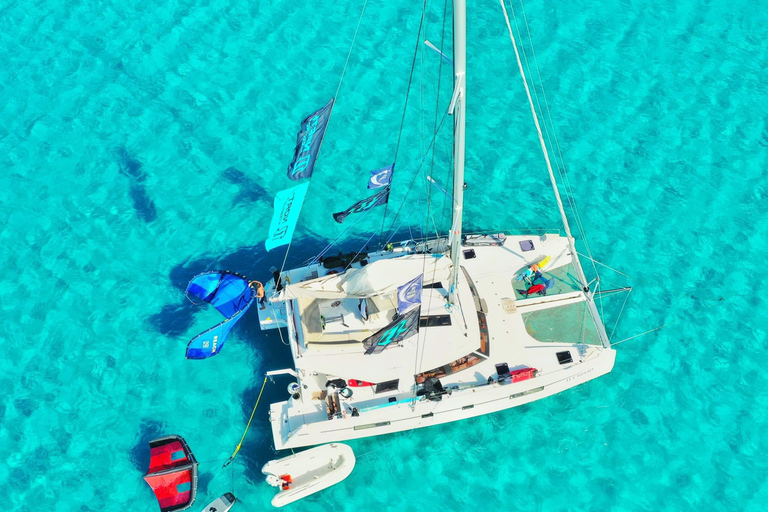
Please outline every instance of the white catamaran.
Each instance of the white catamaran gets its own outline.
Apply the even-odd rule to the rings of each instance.
[[[276,449],[286,449],[391,433],[435,425],[499,411],[538,400],[610,373],[616,357],[595,303],[599,281],[588,282],[577,253],[511,26],[507,23],[563,223],[564,234],[462,234],[465,145],[466,83],[466,0],[453,1],[453,39],[454,93],[447,113],[453,116],[454,141],[453,214],[449,236],[386,245],[377,251],[319,258],[300,268],[275,271],[275,278],[264,287],[265,307],[259,311],[262,329],[285,328],[295,368],[267,372],[269,376],[286,374],[293,377],[288,400],[270,405],[269,416]],[[304,120],[289,176],[296,181],[310,177],[333,101]],[[281,245],[291,238],[308,180],[275,199],[277,211],[266,247]],[[387,201],[392,172],[389,167],[381,177],[385,188],[341,215],[362,211]]]

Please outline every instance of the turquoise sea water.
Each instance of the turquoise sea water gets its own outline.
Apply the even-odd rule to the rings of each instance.
[[[239,324],[219,356],[203,362],[184,361],[187,339],[217,321],[215,312],[197,310],[182,296],[185,283],[197,272],[222,267],[266,280],[269,265],[280,265],[285,251],[263,252],[273,194],[290,184],[285,177],[300,119],[335,95],[362,2],[94,1],[90,0],[4,1],[0,6],[0,262],[2,266],[0,388],[0,490],[9,510],[91,511],[156,510],[155,498],[141,478],[148,465],[148,440],[171,432],[184,435],[200,460],[199,506],[232,489],[242,501],[237,510],[267,510],[273,491],[261,477],[260,466],[274,456],[264,407],[258,413],[243,449],[230,471],[218,469],[239,440],[266,369],[286,367],[291,358],[277,335],[261,333],[254,310]],[[768,117],[768,9],[754,0],[706,1],[610,0],[603,2],[527,2],[529,25],[576,201],[595,258],[626,273],[635,287],[614,340],[668,323],[663,331],[620,344],[614,373],[557,396],[502,413],[429,429],[351,442],[359,458],[355,472],[342,484],[292,506],[293,511],[364,510],[765,510],[768,506],[768,402],[765,255],[768,245]],[[417,2],[371,2],[367,6],[288,262],[297,265],[341,233],[347,249],[358,250],[381,225],[381,210],[338,226],[329,215],[364,197],[367,171],[393,161],[421,9]],[[506,229],[558,227],[558,218],[501,12],[497,3],[470,1],[466,227]],[[407,168],[427,149],[435,120],[438,75],[442,110],[450,100],[450,69],[439,70],[439,56],[419,47],[389,217],[411,189],[399,236],[417,235],[425,222],[423,176]],[[444,2],[428,0],[424,37],[440,47]],[[446,184],[451,119],[439,134],[433,175]],[[286,382],[267,386],[265,400],[284,399]],[[609,329],[622,304],[605,302]],[[435,203],[435,223],[445,229],[442,204]],[[606,270],[606,285],[626,283]]]

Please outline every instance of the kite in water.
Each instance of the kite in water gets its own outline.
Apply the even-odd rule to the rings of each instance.
[[[172,435],[149,441],[151,454],[149,468],[144,478],[154,492],[159,504],[161,512],[176,512],[188,509],[195,502],[197,483],[197,461],[182,436]]]
[[[195,304],[199,304],[196,299],[211,304],[225,317],[224,321],[191,339],[186,350],[186,359],[203,359],[217,354],[222,348],[231,330],[255,300],[256,294],[246,278],[237,274],[227,271],[211,271],[196,276],[190,281],[186,291],[187,297]]]

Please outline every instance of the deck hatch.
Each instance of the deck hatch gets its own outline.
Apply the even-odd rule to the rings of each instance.
[[[451,315],[431,315],[429,316],[425,316],[420,318],[419,323],[420,328],[426,327],[445,326],[451,326]]]
[[[399,378],[394,380],[387,381],[380,383],[376,384],[375,393],[377,394],[385,392],[397,390],[399,383]]]

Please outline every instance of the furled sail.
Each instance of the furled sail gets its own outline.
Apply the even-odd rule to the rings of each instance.
[[[281,301],[304,297],[309,298],[340,299],[349,297],[360,298],[394,294],[402,283],[423,274],[423,284],[429,285],[437,282],[447,283],[450,276],[451,259],[436,253],[426,255],[408,255],[374,261],[361,268],[352,268],[341,274],[333,274],[285,286],[274,300]]]
[[[183,438],[175,435],[161,438],[150,441],[150,465],[144,479],[151,487],[158,501],[161,512],[175,512],[185,510],[193,505],[196,496],[197,478],[197,461]]]
[[[334,103],[333,97],[324,107],[309,115],[302,121],[300,131],[297,136],[297,143],[295,148],[293,160],[288,168],[287,175],[292,180],[299,180],[311,177],[316,159],[321,145]]]
[[[186,355],[187,359],[203,359],[217,354],[222,348],[231,330],[254,301],[256,295],[245,277],[236,274],[228,271],[211,271],[196,276],[190,282],[186,291],[187,295],[193,303],[197,303],[195,299],[201,300],[214,306],[226,319],[219,324],[194,337],[187,346]]]
[[[429,284],[446,280],[449,276],[451,264],[450,258],[439,255],[411,255],[379,260],[373,262],[353,273],[348,272],[340,286],[350,296],[370,296],[394,293],[402,283],[410,280],[419,275],[424,274],[424,283]]]

